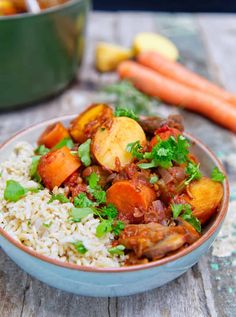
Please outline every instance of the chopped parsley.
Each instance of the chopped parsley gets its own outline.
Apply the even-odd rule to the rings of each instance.
[[[20,184],[16,181],[12,180],[7,180],[6,185],[6,187],[4,191],[4,199],[11,202],[16,202],[20,199],[25,196],[25,195],[28,191],[29,190],[25,188]]]
[[[30,177],[34,180],[38,182],[41,182],[41,177],[39,175],[37,170],[38,166],[41,156],[39,155],[32,157],[32,162],[30,168]]]
[[[124,80],[122,80],[117,83],[106,86],[104,89],[105,92],[113,97],[115,97],[114,100],[115,107],[120,107],[124,104],[128,109],[132,109],[134,111],[138,114],[143,113],[141,114],[146,114],[150,113],[151,110],[154,103],[157,104],[156,100],[155,100],[144,94],[134,87],[134,86],[131,82]]]
[[[78,150],[78,154],[80,159],[83,164],[83,165],[87,167],[87,166],[91,165],[90,150],[91,139],[88,139],[88,140],[79,146]]]
[[[84,254],[88,251],[82,242],[83,241],[76,241],[78,242],[74,243],[73,244],[78,253],[83,254]]]
[[[43,156],[43,155],[47,154],[50,150],[43,145],[41,145],[35,149],[35,154]]]
[[[61,141],[54,146],[54,149],[59,149],[65,146],[70,149],[72,149],[74,147],[74,143],[72,139],[67,137],[67,138],[62,139]]]
[[[224,181],[225,177],[225,175],[217,168],[219,167],[214,167],[211,173],[211,179],[214,181],[222,183]]]
[[[43,226],[47,228],[50,228],[53,223],[51,220],[49,223],[43,223]]]
[[[185,171],[188,176],[187,180],[185,181],[185,185],[188,185],[191,181],[195,180],[199,180],[202,176],[202,175],[199,168],[200,166],[200,164],[197,164],[197,165],[191,162],[188,162],[187,166],[185,170]]]
[[[122,255],[124,254],[125,246],[123,245],[118,245],[114,247],[113,247],[108,250],[111,255]]]
[[[158,176],[154,175],[152,176],[151,176],[149,181],[151,184],[155,184],[158,180]]]
[[[173,204],[172,203],[171,208],[173,214],[173,218],[177,218],[181,213],[183,209],[183,204]]]
[[[90,200],[85,193],[79,193],[74,199],[74,206],[77,207],[83,208],[84,207],[90,207],[95,205],[96,203]]]
[[[113,232],[117,237],[120,233],[120,232],[124,230],[125,226],[125,224],[121,221],[120,220],[118,221],[114,224],[113,225]]]
[[[113,221],[112,219],[104,219],[104,221],[103,219],[97,227],[96,230],[96,236],[99,238],[103,237],[105,234],[112,231],[113,227],[112,225]]]
[[[118,212],[116,208],[113,204],[109,204],[106,206],[101,208],[103,218],[105,216],[109,219],[113,219],[117,217],[118,213]]]
[[[201,232],[201,224],[199,220],[192,214],[191,206],[188,204],[173,204],[172,203],[171,208],[173,214],[173,218],[176,218],[180,216],[182,218],[193,226],[197,232]]]
[[[140,120],[139,119],[139,118],[134,112],[132,109],[117,107],[116,107],[114,115],[117,117],[128,117],[136,121]]]
[[[6,185],[4,192],[4,199],[11,202],[17,202],[17,201],[25,196],[27,192],[38,192],[41,188],[42,187],[34,188],[35,187],[30,188],[26,188],[21,185],[21,184],[14,180],[7,180]]]
[[[142,150],[143,149],[139,141],[135,141],[137,142],[129,143],[126,148],[127,152],[131,153],[132,156],[135,157],[140,160],[143,159],[143,155]]]
[[[161,140],[159,137],[157,144],[153,147],[151,152],[145,152],[142,157],[150,162],[140,163],[138,166],[143,169],[147,169],[155,167],[170,168],[173,164],[173,162],[180,164],[187,162],[189,150],[188,149],[190,145],[186,138],[181,135],[176,139],[172,136],[166,140]],[[133,154],[135,155],[137,151],[135,147],[133,147]],[[138,157],[141,151],[140,147],[138,147]],[[131,150],[132,152],[132,147]]]
[[[70,216],[71,216],[71,220],[74,222],[80,222],[82,218],[84,218],[88,216],[90,214],[94,212],[92,208],[86,207],[82,208],[72,208]]]
[[[94,172],[90,174],[87,179],[89,184],[88,189],[89,193],[94,197],[98,205],[106,202],[106,193],[99,184],[99,181],[100,177],[96,174]]]
[[[67,203],[71,201],[63,194],[61,193],[59,194],[53,194],[48,202],[48,204],[52,203],[53,201],[57,200],[61,203]]]

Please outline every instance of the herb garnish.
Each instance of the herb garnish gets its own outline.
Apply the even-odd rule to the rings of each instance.
[[[12,180],[7,180],[6,185],[6,187],[4,191],[4,199],[11,202],[16,202],[20,199],[25,196],[25,194],[29,191],[20,184],[16,181]]]
[[[96,203],[90,200],[85,193],[79,193],[74,199],[74,206],[76,207],[80,207],[80,208],[84,207],[88,207],[95,206],[96,204]]]
[[[106,234],[106,233],[111,232],[113,228],[112,225],[112,221],[113,223],[112,219],[104,219],[104,221],[103,219],[97,227],[96,230],[96,235],[99,239],[100,238]]]
[[[96,174],[93,171],[87,178],[89,184],[88,189],[89,193],[96,199],[97,204],[102,204],[106,202],[106,193],[99,184],[99,181],[100,177]]]
[[[43,155],[47,154],[50,150],[43,145],[41,145],[35,149],[35,154],[43,156],[41,155]]]
[[[224,181],[225,177],[225,175],[217,168],[219,167],[214,167],[211,173],[211,179],[214,181],[222,183]]]
[[[6,185],[4,192],[4,199],[11,202],[17,202],[17,201],[25,196],[27,192],[37,192],[42,188],[26,188],[21,185],[21,184],[14,180],[7,180]]]
[[[179,216],[189,223],[195,228],[197,232],[201,232],[201,224],[199,220],[192,214],[191,206],[188,204],[173,204],[172,203],[171,208],[173,214],[173,218],[177,218]]]
[[[140,120],[139,119],[139,118],[134,112],[132,109],[117,107],[115,110],[114,116],[115,115],[117,117],[128,117],[136,121]]]
[[[74,222],[80,222],[81,220],[81,219],[86,217],[90,214],[94,212],[94,210],[93,209],[88,207],[83,207],[85,208],[72,208],[71,212],[70,216],[71,214],[71,220]]]
[[[115,255],[122,255],[124,254],[125,246],[123,245],[118,245],[114,247],[113,247],[108,250],[110,254]]]
[[[32,157],[32,162],[30,168],[30,172],[29,170],[31,178],[37,182],[41,182],[41,177],[39,175],[37,170],[38,166],[41,156],[39,155]]]
[[[197,164],[197,165],[191,162],[188,162],[187,166],[185,170],[186,174],[188,175],[188,179],[184,182],[186,184],[184,185],[188,185],[192,180],[199,180],[202,176],[202,175],[199,168],[200,166],[200,164]]]
[[[128,109],[132,109],[134,111],[138,114],[142,113],[143,114],[149,114],[151,110],[154,103],[157,104],[156,100],[152,99],[146,95],[137,90],[131,82],[123,80],[115,84],[110,85],[104,88],[104,90],[106,93],[115,97],[115,102],[114,100],[115,107],[122,107],[122,105],[125,105]]]
[[[43,223],[43,226],[47,228],[50,228],[53,223],[51,220],[49,223]]]
[[[53,201],[57,200],[61,203],[67,203],[71,201],[63,194],[61,193],[59,194],[53,194],[48,202],[48,204],[52,203]]]
[[[54,146],[53,149],[59,149],[65,146],[70,149],[72,149],[74,147],[74,143],[72,139],[67,137],[67,138],[62,139],[59,143]]]
[[[158,180],[158,177],[156,175],[152,175],[154,176],[151,176],[149,181],[151,184],[155,184]]]
[[[88,140],[79,146],[78,151],[78,155],[80,159],[84,165],[84,166],[88,167],[87,166],[91,165],[90,150],[91,139],[88,139]]]
[[[83,241],[76,241],[78,242],[74,243],[73,244],[78,253],[83,254],[84,254],[88,251],[82,242]]]
[[[165,140],[158,139],[158,143],[153,147],[151,152],[146,152],[143,154],[143,158],[150,161],[147,163],[140,163],[138,166],[143,169],[149,169],[147,168],[157,167],[168,168],[172,166],[174,161],[175,163],[180,164],[187,162],[188,158],[188,153],[189,153],[188,149],[190,145],[186,138],[180,134],[176,140],[172,135],[169,139]],[[141,149],[138,150],[141,151]]]
[[[133,157],[135,157],[140,160],[143,159],[143,155],[142,151],[143,149],[139,141],[135,141],[137,142],[129,143],[126,147],[127,152],[131,153]]]

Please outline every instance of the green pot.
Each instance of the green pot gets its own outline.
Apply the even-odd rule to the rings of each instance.
[[[0,17],[0,110],[16,108],[42,99],[53,95],[61,91],[71,82],[75,75],[82,58],[84,47],[84,43],[85,29],[89,4],[89,0],[72,0],[63,5],[46,10],[41,13],[36,15],[30,14],[24,14],[7,17]]]

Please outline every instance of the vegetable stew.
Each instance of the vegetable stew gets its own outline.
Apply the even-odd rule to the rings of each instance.
[[[65,127],[61,121],[47,128],[39,138],[38,143],[32,163],[31,173],[32,179],[36,180],[51,191],[56,187],[63,187],[65,192],[52,198],[58,200],[62,203],[69,201],[75,205],[70,214],[71,222],[79,222],[85,217],[92,213],[98,218],[100,222],[96,229],[96,235],[99,239],[111,232],[115,237],[110,253],[114,255],[127,254],[125,265],[145,263],[167,256],[182,249],[195,242],[201,236],[202,228],[217,211],[223,196],[223,188],[222,183],[225,177],[217,168],[213,169],[211,177],[204,176],[201,171],[199,158],[195,157],[190,150],[191,143],[183,134],[183,126],[179,116],[170,116],[166,119],[155,117],[139,118],[132,110],[119,108],[114,111],[107,104],[93,104],[71,122],[69,127]],[[81,245],[76,246],[81,249]]]

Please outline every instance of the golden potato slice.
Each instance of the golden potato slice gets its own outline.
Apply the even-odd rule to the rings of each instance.
[[[113,116],[112,110],[108,105],[104,104],[94,104],[88,108],[78,116],[71,122],[69,130],[70,134],[75,141],[79,143],[82,143],[95,132],[98,127],[100,126],[107,120]]]
[[[134,51],[136,56],[142,52],[149,51],[156,52],[173,61],[177,60],[179,56],[179,54],[178,50],[174,44],[167,38],[158,34],[152,33],[140,33],[134,38],[133,45]]]
[[[201,179],[197,181],[191,182],[188,189],[189,195],[186,194],[184,198],[192,205],[193,209],[193,215],[199,219],[201,223],[205,223],[212,215],[215,212],[221,201],[223,196],[223,187],[221,183],[212,180],[206,177],[202,177]]]
[[[114,117],[111,127],[109,129],[107,128],[98,129],[94,137],[92,144],[92,151],[94,156],[101,165],[108,169],[115,171],[119,171],[120,166],[121,168],[128,164],[132,161],[132,156],[126,149],[128,144],[139,140],[141,145],[145,145],[146,141],[146,137],[144,132],[140,125],[134,120],[130,118],[126,117]]]
[[[127,49],[120,46],[106,43],[98,43],[96,49],[96,67],[98,71],[105,72],[112,71],[116,69],[119,63],[132,57],[133,53],[130,49]]]

